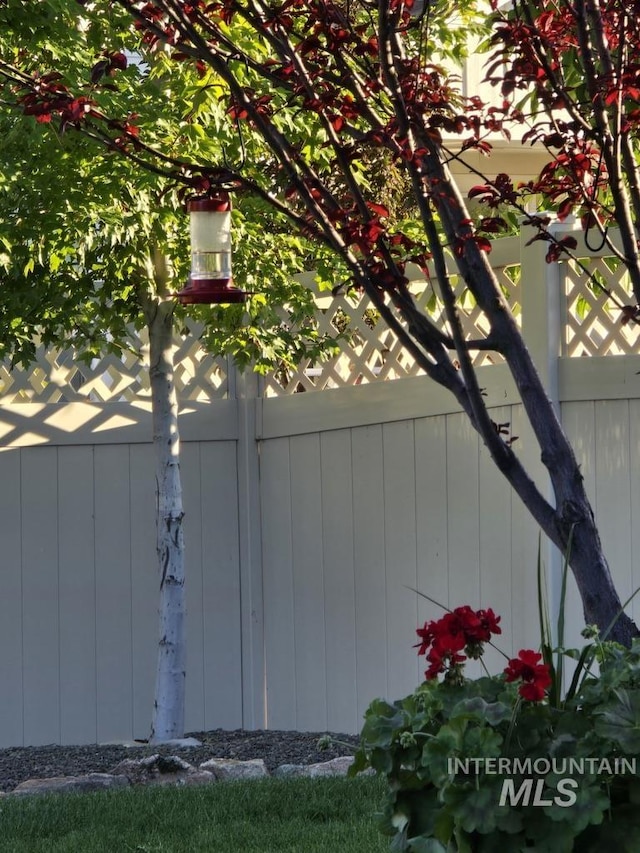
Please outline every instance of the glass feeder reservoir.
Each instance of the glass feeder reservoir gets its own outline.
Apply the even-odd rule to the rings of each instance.
[[[187,205],[190,216],[191,259],[191,270],[187,286],[176,295],[181,304],[215,304],[244,302],[247,296],[245,292],[232,286],[231,202],[228,192],[219,192],[214,196],[190,200]]]

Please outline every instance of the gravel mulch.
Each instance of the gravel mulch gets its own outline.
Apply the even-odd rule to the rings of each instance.
[[[0,791],[9,791],[27,779],[78,775],[94,772],[108,772],[124,758],[140,758],[157,753],[179,755],[194,766],[214,757],[244,760],[263,758],[270,773],[281,764],[310,764],[329,760],[339,756],[352,754],[358,743],[358,736],[333,733],[330,737],[344,744],[335,743],[325,750],[318,749],[318,740],[327,733],[302,733],[287,731],[226,731],[219,729],[214,731],[195,733],[188,735],[202,741],[202,747],[182,748],[143,744],[134,746],[111,745],[14,747],[0,750]]]

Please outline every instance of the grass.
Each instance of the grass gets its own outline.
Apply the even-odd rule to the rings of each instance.
[[[0,804],[0,850],[12,853],[197,853],[363,853],[386,853],[389,844],[376,828],[375,812],[380,809],[384,795],[383,783],[376,778],[330,779],[277,779],[219,784],[190,788],[141,788],[86,794],[73,794],[3,799]]]

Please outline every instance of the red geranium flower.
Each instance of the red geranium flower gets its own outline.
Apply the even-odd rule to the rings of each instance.
[[[466,643],[466,639],[464,635],[459,633],[449,633],[445,631],[438,634],[433,642],[433,647],[439,649],[443,652],[461,652],[465,647]]]
[[[424,624],[423,628],[418,628],[416,632],[421,641],[414,647],[418,647],[418,656],[425,655],[429,649],[434,639],[434,635],[432,627],[434,622]]]
[[[450,672],[466,660],[465,656],[449,649],[441,649],[435,646],[428,652],[427,659],[431,665],[425,673],[426,680],[434,679],[437,675],[446,671]]]
[[[464,605],[447,613],[440,619],[425,623],[417,632],[421,642],[416,645],[419,655],[426,655],[430,665],[425,675],[428,680],[447,670],[464,663],[467,655],[475,658],[482,654],[482,644],[490,640],[492,634],[502,633],[498,624],[500,620],[491,609],[474,611],[470,606]]]
[[[494,612],[491,608],[478,611],[478,616],[480,619],[482,625],[482,629],[486,637],[481,637],[477,638],[487,642],[492,634],[501,634],[501,629],[498,624],[501,618],[500,616],[496,616]]]
[[[546,689],[550,686],[552,681],[548,665],[540,663],[542,655],[531,650],[521,650],[518,654],[518,658],[509,660],[508,664],[504,671],[507,683],[521,679],[523,683],[519,686],[519,692],[521,696],[529,701],[540,701],[544,698]]]

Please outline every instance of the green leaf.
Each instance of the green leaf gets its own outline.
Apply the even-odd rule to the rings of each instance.
[[[501,781],[496,777],[497,781],[490,782],[486,779],[479,787],[474,788],[469,785],[461,786],[451,786],[443,791],[443,800],[450,807],[457,826],[470,833],[475,831],[487,833],[496,829],[497,810],[496,806],[499,801]]]
[[[363,744],[366,748],[389,747],[397,733],[408,725],[409,719],[408,715],[398,704],[392,705],[381,699],[377,699],[372,702],[367,710],[361,735]]]
[[[511,717],[512,710],[509,706],[502,702],[488,702],[481,696],[475,696],[470,698],[462,700],[459,704],[455,706],[452,712],[452,716],[464,715],[470,718],[488,722],[491,726],[496,726]]]
[[[550,806],[545,806],[543,810],[553,821],[569,823],[572,833],[578,834],[588,826],[601,823],[610,805],[609,798],[603,791],[599,783],[588,785],[583,780],[575,792],[576,798],[575,803],[569,806],[563,806],[555,803]]]
[[[617,743],[626,753],[633,754],[640,753],[640,690],[621,689],[613,691],[617,699],[608,703],[596,711],[595,731],[600,735]]]

